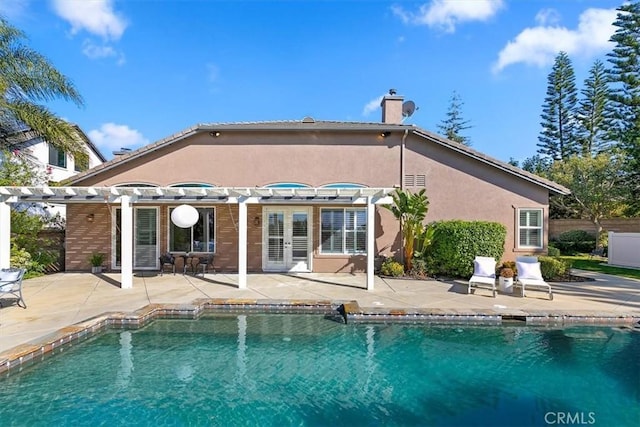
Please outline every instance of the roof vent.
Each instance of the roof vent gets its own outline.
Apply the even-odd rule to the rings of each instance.
[[[119,150],[117,150],[112,152],[114,156],[121,156],[129,153],[133,150],[131,148],[127,148],[123,147]]]
[[[307,116],[302,119],[302,123],[315,123],[315,120],[311,117]]]

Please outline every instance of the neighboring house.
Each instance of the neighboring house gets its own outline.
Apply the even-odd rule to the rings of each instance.
[[[14,150],[19,152],[21,156],[32,164],[37,170],[48,182],[57,183],[69,178],[76,174],[97,166],[106,161],[105,157],[78,126],[74,125],[79,135],[86,145],[88,156],[88,162],[81,163],[76,161],[74,157],[58,149],[47,142],[30,130],[26,130],[13,137],[12,146]],[[52,203],[47,205],[48,213],[52,215],[59,213],[63,218],[65,215],[65,206],[61,204]]]
[[[206,124],[196,126],[82,172],[64,183],[67,187],[25,190],[0,187],[4,200],[32,200],[46,197],[67,203],[66,270],[89,271],[88,255],[96,250],[108,254],[108,268],[122,271],[122,287],[130,287],[132,269],[157,270],[161,253],[213,253],[216,271],[239,272],[239,287],[246,286],[246,272],[276,271],[349,272],[367,271],[367,287],[373,288],[373,259],[380,254],[401,256],[399,224],[390,212],[378,205],[391,202],[389,195],[396,188],[418,191],[424,188],[430,201],[427,221],[450,219],[497,221],[508,227],[504,258],[513,259],[520,253],[545,253],[547,245],[549,193],[569,194],[566,188],[417,127],[403,124],[403,97],[389,94],[382,100],[382,123],[359,123],[315,120],[307,117],[300,121]],[[178,228],[171,220],[172,210],[183,203],[197,207],[199,218],[193,228]],[[0,221],[4,221],[2,204],[0,200]]]

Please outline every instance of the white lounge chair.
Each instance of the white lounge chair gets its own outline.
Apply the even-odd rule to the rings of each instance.
[[[471,294],[471,287],[485,287],[492,290],[494,299],[497,292],[496,287],[496,276],[495,272],[496,266],[496,261],[493,257],[476,256],[474,260],[474,271],[473,275],[468,282],[468,294]]]
[[[26,271],[26,269],[10,268],[8,269],[0,269],[0,298],[7,295],[11,295],[17,299],[17,305],[23,308],[27,308],[26,304],[22,295],[22,285],[23,277]],[[0,306],[2,305],[0,301]]]
[[[516,258],[516,267],[517,273],[516,278],[516,282],[521,288],[521,296],[524,297],[526,288],[531,288],[548,291],[549,300],[553,300],[552,286],[543,279],[538,258],[534,256],[521,256]]]

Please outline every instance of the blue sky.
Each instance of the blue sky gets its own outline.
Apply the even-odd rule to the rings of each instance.
[[[462,114],[473,126],[465,132],[475,149],[505,161],[512,157],[521,160],[536,153],[541,109],[551,66],[558,51],[565,50],[572,59],[579,89],[595,59],[606,60],[616,9],[624,0],[514,0],[334,1],[48,0],[0,0],[0,14],[28,35],[28,44],[44,55],[77,86],[86,104],[82,108],[60,101],[48,105],[58,115],[78,124],[109,159],[119,147],[137,148],[199,123],[287,120],[299,120],[308,115],[319,120],[380,122],[379,99],[392,87],[419,107],[407,122],[435,132],[444,118],[454,90],[463,100]]]

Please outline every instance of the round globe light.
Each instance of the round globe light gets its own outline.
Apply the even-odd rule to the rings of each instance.
[[[192,206],[183,204],[178,206],[172,211],[171,216],[172,223],[181,228],[189,228],[193,226],[198,221],[199,215],[197,209]]]

